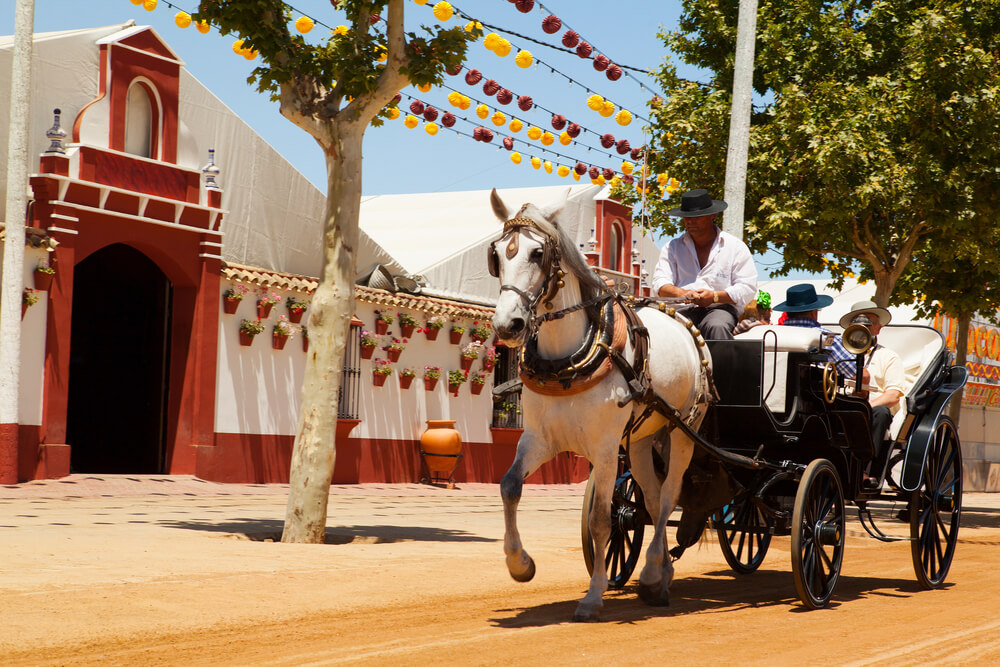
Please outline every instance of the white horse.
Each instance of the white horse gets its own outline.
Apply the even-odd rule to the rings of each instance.
[[[566,200],[544,210],[527,203],[513,216],[494,189],[490,198],[495,215],[504,223],[503,235],[489,247],[490,270],[502,283],[493,323],[498,338],[508,347],[528,346],[523,356],[551,369],[580,360],[599,323],[603,303],[612,297],[604,282],[588,265],[580,252],[555,221]],[[515,460],[500,484],[505,516],[504,551],[509,572],[516,581],[527,582],[535,575],[535,563],[524,549],[517,528],[516,513],[525,477],[560,452],[572,450],[590,460],[595,489],[589,527],[597,550],[589,590],[574,612],[574,620],[593,620],[599,618],[608,581],[603,551],[610,534],[610,506],[616,476],[619,445],[631,414],[641,412],[644,406],[626,400],[633,394],[623,374],[614,369],[594,385],[571,395],[552,395],[526,383],[522,395],[524,431],[518,443]],[[668,605],[668,589],[674,573],[667,547],[666,522],[677,503],[683,475],[691,459],[694,442],[679,429],[663,429],[669,422],[656,412],[632,436],[630,456],[633,476],[643,491],[646,505],[654,524],[654,534],[639,580],[639,596],[649,604]],[[711,363],[698,331],[657,308],[643,308],[637,313],[649,333],[648,374],[653,392],[684,416],[695,431],[703,418]],[[665,480],[659,479],[653,465],[654,440],[665,442],[661,455],[668,464]],[[636,347],[627,340],[623,355],[631,364]]]

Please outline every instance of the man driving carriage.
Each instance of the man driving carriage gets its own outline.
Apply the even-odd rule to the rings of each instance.
[[[652,292],[658,296],[681,298],[689,305],[678,308],[679,312],[697,325],[706,339],[732,339],[738,317],[757,293],[757,271],[748,247],[739,239],[719,229],[715,224],[715,217],[728,206],[725,201],[712,199],[705,189],[695,189],[682,194],[680,207],[668,211],[668,215],[684,218],[685,233],[669,242],[662,250],[652,278]]]

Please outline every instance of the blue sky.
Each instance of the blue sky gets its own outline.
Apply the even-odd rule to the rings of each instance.
[[[366,131],[362,188],[365,195],[572,184],[573,180],[530,167],[529,155],[572,166],[576,161],[619,169],[622,159],[615,150],[600,146],[600,135],[608,133],[635,146],[642,145],[646,103],[656,92],[655,80],[630,68],[654,69],[667,54],[656,33],[676,28],[681,4],[675,0],[632,0],[626,3],[582,2],[578,0],[547,0],[523,14],[511,3],[494,0],[461,0],[452,4],[490,26],[513,43],[511,54],[502,58],[485,48],[482,41],[472,46],[466,63],[515,93],[515,102],[504,106],[484,93],[481,85],[467,85],[463,75],[447,78],[448,85],[474,100],[469,112],[456,109],[447,102],[448,89],[434,89],[425,94],[411,87],[403,92],[438,108],[472,120],[455,123],[462,136],[443,128],[435,137],[427,134],[422,124],[414,129],[405,128],[401,119]],[[232,52],[233,37],[178,28],[173,21],[178,7],[193,13],[197,0],[160,0],[152,13],[125,0],[36,0],[35,32],[42,32],[112,25],[134,19],[138,24],[151,25],[183,59],[189,71],[212,91],[321,189],[325,189],[325,167],[322,152],[309,136],[279,115],[277,105],[245,83],[255,64]],[[532,125],[553,132],[550,122],[552,113],[559,113],[587,128],[572,146],[550,145],[562,155],[546,154],[538,142],[518,143],[514,148],[525,157],[521,165],[514,165],[498,137],[488,144],[468,138],[477,124],[527,141],[526,130]],[[613,62],[624,65],[625,75],[613,83],[588,60],[529,41],[528,37],[560,46],[559,38],[570,28]],[[332,28],[346,21],[326,0],[294,0],[289,5]],[[526,128],[517,134],[474,116],[476,99],[523,121]],[[633,113],[633,122],[624,127],[588,108],[586,99],[596,93]],[[411,0],[406,5],[408,30],[436,20],[432,12],[433,0],[422,7]],[[0,4],[0,35],[13,33],[14,1]],[[541,29],[542,19],[550,13],[561,18],[564,26],[551,36]],[[519,48],[531,51],[536,64],[524,70],[513,63]],[[529,94],[538,107],[525,114],[517,108],[516,97]],[[308,35],[314,42],[324,39],[329,29],[319,24]],[[680,67],[682,76],[700,78],[698,71]],[[761,268],[776,261],[774,256],[761,258]],[[464,25],[466,21],[455,16],[448,25]],[[401,109],[407,113],[410,100],[405,97]]]

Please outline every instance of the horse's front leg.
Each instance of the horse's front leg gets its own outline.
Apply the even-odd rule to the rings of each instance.
[[[552,457],[553,453],[548,449],[535,432],[526,429],[519,440],[514,462],[501,481],[500,487],[504,510],[505,529],[504,550],[508,569],[513,579],[520,582],[530,581],[535,573],[535,565],[532,559],[523,548],[517,526],[517,511],[525,478]]]
[[[673,578],[673,566],[667,549],[666,524],[677,503],[680,493],[684,474],[689,464],[693,450],[693,443],[688,437],[674,430],[670,437],[667,475],[660,489],[658,514],[654,523],[654,534],[647,552],[645,565],[640,575],[638,592],[641,599],[648,604],[656,606],[665,606],[669,604],[669,587]]]
[[[579,603],[573,617],[573,621],[582,621],[597,620],[603,608],[603,596],[608,586],[608,581],[605,554],[611,532],[611,503],[617,471],[617,449],[618,445],[617,441],[600,450],[612,452],[612,456],[602,456],[600,460],[592,460],[591,476],[594,491],[588,515],[588,522],[594,550],[593,561],[593,572],[587,594]]]

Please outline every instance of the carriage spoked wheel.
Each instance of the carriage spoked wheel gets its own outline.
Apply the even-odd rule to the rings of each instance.
[[[936,427],[927,457],[921,484],[912,494],[909,506],[912,560],[917,578],[922,586],[929,589],[941,587],[950,568],[955,550],[959,528],[962,502],[962,460],[959,439],[953,422],[945,416]]]
[[[757,570],[763,562],[771,541],[771,528],[773,521],[753,501],[751,495],[747,493],[736,499],[715,513],[713,519],[721,549],[727,563],[737,574],[749,574]]]
[[[625,586],[633,572],[640,557],[645,524],[646,513],[642,492],[630,473],[626,471],[617,478],[612,498],[611,515],[611,531],[605,554],[609,589],[620,589]],[[582,521],[582,542],[584,558],[588,573],[593,574],[595,549],[589,525],[589,519],[592,507],[594,494],[594,481],[592,476],[588,481],[584,497]]]
[[[833,595],[839,576],[843,558],[846,533],[846,524],[844,498],[837,471],[827,459],[816,459],[807,466],[798,487],[792,516],[791,557],[795,586],[800,600],[811,610],[825,607]]]

